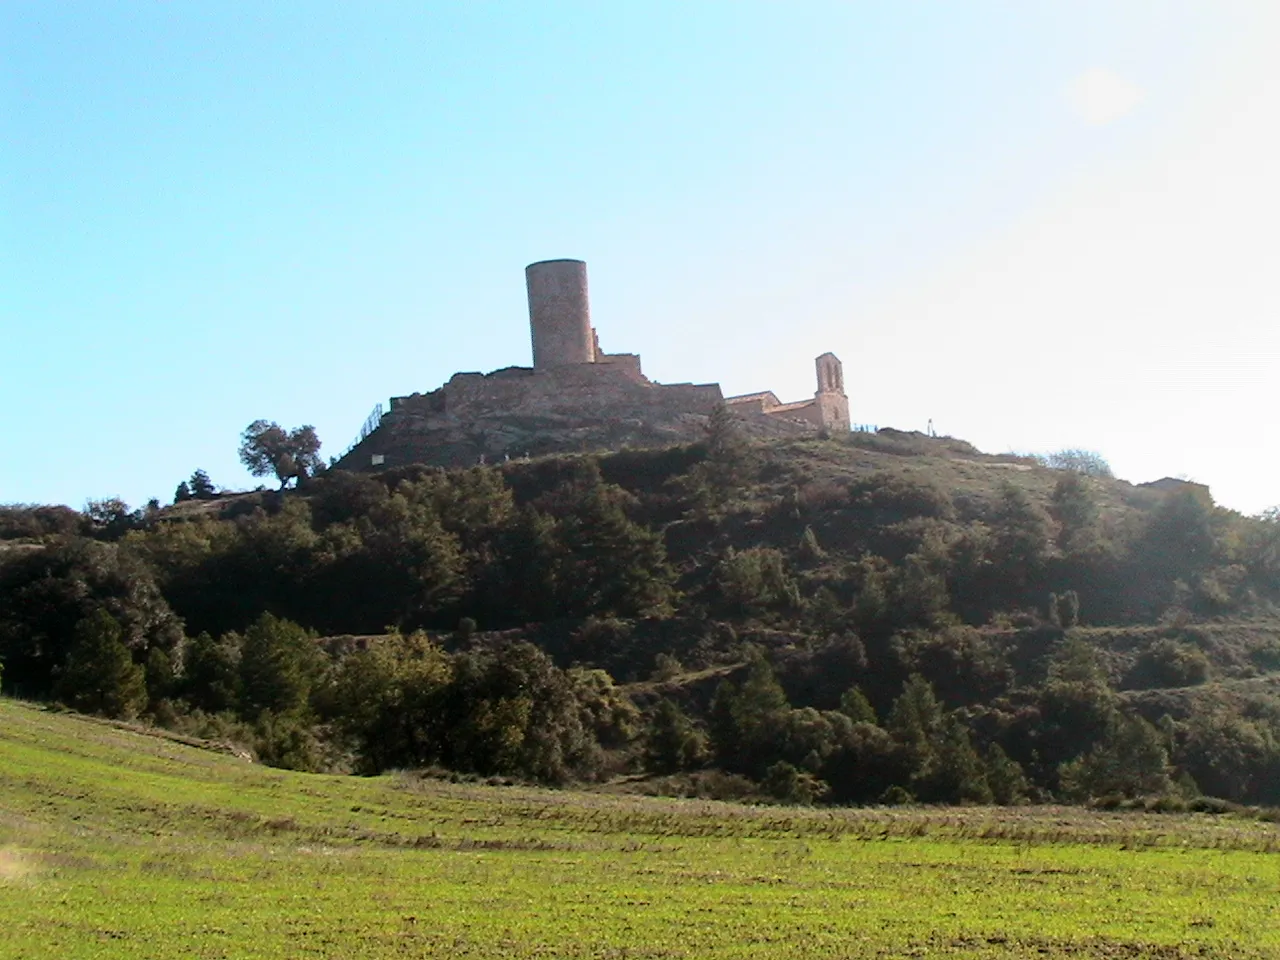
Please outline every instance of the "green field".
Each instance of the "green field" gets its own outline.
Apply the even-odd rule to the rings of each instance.
[[[221,753],[8,701],[0,705],[0,957],[491,957],[1280,956],[1280,827],[1240,818],[1099,813],[1065,808],[806,810],[423,781],[406,775],[367,779],[297,774],[260,767]]]

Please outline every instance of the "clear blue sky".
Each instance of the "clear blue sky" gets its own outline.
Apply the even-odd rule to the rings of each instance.
[[[343,451],[376,401],[437,386],[452,373],[530,362],[522,267],[533,260],[570,256],[588,261],[593,317],[606,350],[643,353],[647,374],[661,381],[719,381],[730,394],[770,388],[787,400],[813,393],[812,357],[828,349],[842,357],[855,421],[952,433],[990,451],[1095,448],[1128,480],[1184,475],[1210,484],[1220,502],[1251,513],[1280,502],[1280,447],[1275,420],[1280,363],[1280,4],[1227,2],[707,3],[7,3],[0,5],[0,502],[163,501],[198,466],[229,488],[253,484],[235,459],[239,432],[254,418],[317,426],[327,456]]]

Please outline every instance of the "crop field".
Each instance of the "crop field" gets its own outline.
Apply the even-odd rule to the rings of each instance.
[[[821,811],[435,782],[404,775],[367,779],[292,774],[161,738],[0,699],[0,956],[73,958],[418,957],[1056,957],[1280,957],[1280,827],[1229,817],[1100,813],[1062,808],[910,808]]]

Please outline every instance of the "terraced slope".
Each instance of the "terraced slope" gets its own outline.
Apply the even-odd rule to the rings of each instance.
[[[1068,809],[953,809],[810,811],[430,782],[405,775],[366,779],[305,775],[266,769],[215,751],[0,699],[0,957],[694,957],[1027,956],[1280,956],[1280,827],[1224,818],[1100,814]]]

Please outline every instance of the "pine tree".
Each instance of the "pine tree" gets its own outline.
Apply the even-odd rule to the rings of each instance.
[[[840,711],[856,723],[869,723],[874,725],[878,723],[878,718],[873,706],[860,688],[855,685],[843,694],[840,701]]]
[[[58,697],[77,710],[115,718],[133,718],[147,705],[147,691],[143,667],[134,663],[128,649],[122,641],[123,629],[118,621],[102,608],[78,623],[74,631],[74,641],[56,688]]]
[[[192,497],[200,500],[213,498],[216,494],[216,489],[206,472],[202,469],[196,469],[189,480],[189,488]]]
[[[245,632],[239,667],[241,687],[241,712],[247,719],[255,719],[266,710],[277,716],[297,716],[306,711],[311,690],[322,669],[321,655],[311,634],[296,624],[264,613]]]
[[[644,753],[645,768],[656,773],[667,774],[697,766],[705,760],[706,750],[705,738],[675,703],[663,698],[655,711],[645,738]]]

